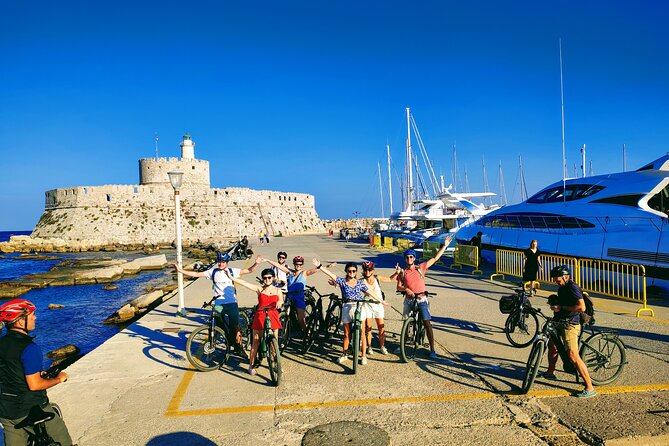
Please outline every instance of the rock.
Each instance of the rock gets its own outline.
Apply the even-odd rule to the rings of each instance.
[[[134,307],[129,304],[126,304],[105,320],[103,323],[107,325],[120,324],[129,320],[135,317],[136,311]]]
[[[141,295],[135,299],[130,302],[129,304],[137,309],[142,309],[148,307],[163,296],[163,290],[158,290],[145,294]]]
[[[178,288],[178,284],[174,283],[175,284],[170,284],[162,287],[161,290],[162,290],[164,294],[166,294]]]
[[[49,352],[48,352],[46,356],[51,359],[62,359],[69,356],[78,354],[81,351],[78,347],[72,344],[67,344],[67,345]]]
[[[104,286],[103,285],[103,290],[114,290],[118,289],[118,285],[108,284]]]
[[[65,306],[61,304],[48,304],[47,308],[52,310],[59,309],[63,308]]]
[[[145,270],[158,270],[164,268],[167,264],[167,260],[164,254],[159,255],[142,257],[126,263],[122,265],[124,275],[125,274],[134,274],[140,271]]]
[[[15,298],[33,289],[33,287],[23,284],[15,282],[0,282],[0,298],[3,299]]]
[[[80,271],[76,271],[74,274],[75,283],[79,284],[86,283],[102,283],[115,281],[121,278],[124,272],[123,265],[118,265],[116,266],[112,266]],[[92,282],[88,280],[92,278]]]
[[[36,254],[21,254],[13,258],[16,260],[59,260],[60,258],[61,257]]]

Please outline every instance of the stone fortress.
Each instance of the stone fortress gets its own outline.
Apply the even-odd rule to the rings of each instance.
[[[210,188],[209,162],[195,158],[194,144],[189,134],[185,134],[181,143],[181,158],[145,158],[139,160],[139,185],[113,185],[64,188],[46,191],[45,211],[30,237],[61,239],[68,243],[84,243],[90,245],[164,245],[173,243],[176,236],[174,191],[169,181],[168,171],[184,171],[181,191],[182,236],[185,245],[201,243],[247,235],[253,241],[261,230],[273,236],[325,231],[324,226],[316,212],[314,196],[306,194],[236,188]]]

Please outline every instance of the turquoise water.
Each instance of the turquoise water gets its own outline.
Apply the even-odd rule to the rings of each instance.
[[[43,288],[32,290],[19,297],[32,301],[37,307],[37,314],[36,330],[31,333],[45,354],[49,351],[67,344],[73,344],[79,347],[83,353],[89,352],[119,331],[118,327],[103,325],[101,322],[123,305],[144,292],[146,287],[166,274],[171,274],[171,270],[144,272],[133,276],[129,276],[114,283],[119,289],[106,291],[101,284]],[[67,258],[125,258],[130,259],[143,256],[142,254],[124,252],[114,253],[98,253],[54,254],[59,260],[48,261],[32,260],[16,260],[16,254],[6,254],[0,260],[0,281],[19,278],[29,274],[49,271],[54,265]],[[57,310],[50,310],[46,307],[51,303],[62,304],[64,308]],[[4,235],[8,241],[7,232],[0,232],[0,240]],[[51,360],[45,359],[45,367]],[[19,233],[13,230],[12,234]]]

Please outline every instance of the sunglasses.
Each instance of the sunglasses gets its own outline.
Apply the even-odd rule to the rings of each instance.
[[[357,271],[357,269],[350,269],[345,271],[348,273],[356,273]]]
[[[278,259],[286,259],[286,257],[284,256],[279,256]]]
[[[263,276],[262,279],[265,280],[271,280],[275,278],[272,276]]]

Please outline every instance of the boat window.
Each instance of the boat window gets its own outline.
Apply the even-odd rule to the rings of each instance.
[[[648,202],[648,206],[652,209],[662,212],[669,215],[669,184],[666,187],[652,197]]]
[[[563,186],[559,186],[544,190],[536,194],[526,201],[529,203],[547,203],[563,201],[572,201],[588,197],[604,189],[604,186],[588,184],[571,184],[566,186],[566,194]]]
[[[627,194],[625,195],[617,195],[609,197],[594,200],[590,203],[596,203],[611,204],[622,205],[626,206],[637,207],[639,201],[643,196],[643,194]]]
[[[484,216],[475,223],[480,226],[493,227],[516,228],[542,230],[563,229],[592,228],[595,225],[585,220],[569,216],[546,214],[501,214],[493,216]]]

